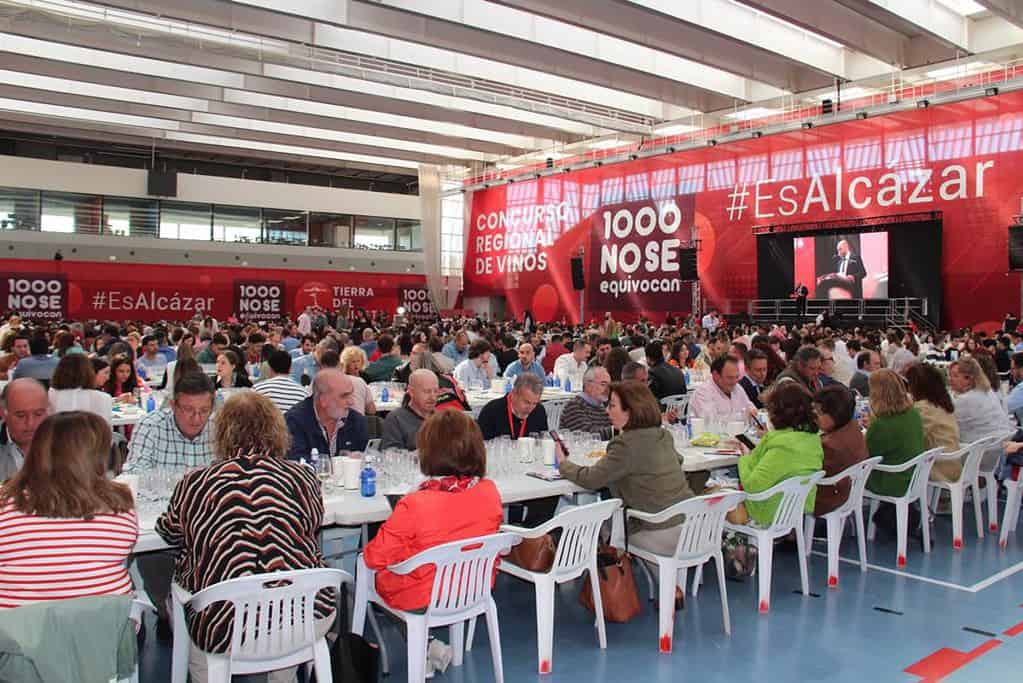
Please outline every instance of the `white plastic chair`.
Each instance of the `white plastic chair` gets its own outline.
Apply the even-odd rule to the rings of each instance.
[[[543,406],[547,415],[548,431],[559,430],[561,415],[565,407],[571,399],[560,399],[543,402]]]
[[[382,442],[382,438],[374,438],[368,440],[366,449],[369,451],[375,451],[379,450]]]
[[[675,394],[666,396],[660,399],[659,403],[664,406],[665,411],[676,409],[679,418],[684,417],[690,398],[691,394],[688,393],[684,394]]]
[[[1017,480],[1007,479],[1002,482],[1006,488],[1007,493],[1005,510],[1000,533],[999,543],[1000,549],[1005,549],[1007,546],[1009,534],[1015,532],[1020,512],[1021,498],[1023,495],[1023,481]]]
[[[648,513],[629,509],[626,517],[656,524],[684,514],[676,549],[672,556],[661,556],[633,544],[628,549],[631,554],[658,566],[659,623],[658,642],[660,653],[672,652],[675,609],[674,610],[675,586],[685,591],[688,568],[693,567],[701,568],[711,558],[716,564],[725,634],[731,634],[730,619],[721,546],[726,514],[747,497],[742,491],[724,491],[685,500],[657,513]],[[694,578],[694,596],[700,580]]]
[[[864,498],[870,501],[870,518],[867,539],[873,541],[876,534],[876,528],[873,517],[881,502],[894,504],[896,508],[897,530],[897,567],[904,567],[906,563],[908,532],[908,513],[910,504],[919,501],[921,505],[921,524],[924,552],[929,553],[931,549],[930,528],[926,506],[926,492],[930,471],[939,454],[944,450],[939,447],[924,451],[910,460],[898,465],[876,465],[874,471],[890,473],[901,473],[912,469],[913,473],[905,494],[901,496],[887,496],[874,493],[867,489],[864,493]]]
[[[845,479],[849,479],[850,483],[849,495],[846,501],[836,509],[820,516],[826,521],[828,550],[828,588],[836,588],[839,583],[839,553],[845,522],[851,514],[855,519],[861,571],[867,571],[866,535],[863,514],[863,498],[866,482],[873,468],[883,459],[879,456],[867,459],[851,466],[833,476],[822,479],[818,482],[818,487],[832,486]],[[806,514],[805,519],[806,553],[811,551],[816,518],[813,514]]]
[[[1008,431],[999,432],[983,437],[991,439],[991,443],[997,445],[986,447],[979,468],[979,475],[984,478],[987,495],[989,531],[995,534],[998,530],[998,482],[995,475],[1001,460],[1001,443],[1011,438],[1014,432]],[[997,454],[987,457],[988,453],[997,450]]]
[[[136,598],[132,603],[129,614],[129,618],[133,621],[141,625],[144,617],[144,613],[148,611],[155,613],[156,609],[147,598]],[[124,680],[130,680],[131,683],[139,683],[139,667],[137,663],[130,679],[121,679]]]
[[[444,544],[426,550],[403,562],[388,567],[389,572],[405,575],[423,566],[433,565],[435,573],[430,600],[424,613],[412,613],[390,607],[376,592],[375,584],[376,572],[367,567],[360,553],[357,563],[358,577],[352,627],[352,632],[362,635],[370,602],[379,605],[407,623],[408,667],[408,683],[420,683],[425,680],[429,628],[449,626],[454,666],[460,666],[463,658],[464,642],[463,622],[482,614],[486,615],[494,668],[494,680],[503,683],[503,670],[497,610],[491,591],[494,568],[498,555],[504,553],[521,540],[516,534],[498,533]]]
[[[174,599],[172,673],[172,683],[185,683],[188,675],[189,651],[194,646],[187,628],[184,607],[189,606],[197,613],[214,603],[230,602],[235,610],[229,651],[219,654],[205,653],[209,683],[230,683],[232,675],[267,672],[306,663],[308,672],[315,669],[317,681],[327,683],[332,681],[329,653],[325,637],[316,638],[314,606],[317,592],[329,588],[339,590],[343,584],[355,582],[349,573],[336,569],[316,568],[256,574],[223,581],[192,595],[176,583],[171,586]]]
[[[803,595],[809,594],[807,561],[802,521],[807,497],[824,475],[823,470],[811,474],[798,476],[787,479],[760,493],[746,493],[746,501],[764,501],[777,496],[781,497],[772,523],[765,528],[753,522],[743,525],[731,524],[726,520],[724,524],[725,530],[746,535],[754,539],[758,550],[759,612],[764,613],[769,612],[774,540],[795,531]]]
[[[551,673],[553,664],[554,603],[556,585],[577,579],[585,572],[589,572],[591,588],[597,586],[597,549],[601,525],[621,507],[621,500],[613,499],[569,509],[542,525],[531,529],[502,524],[501,531],[514,533],[523,538],[538,538],[557,528],[562,529],[553,564],[549,572],[542,573],[526,570],[504,558],[498,570],[535,584],[538,649],[538,671],[542,674]],[[599,647],[606,650],[606,632],[600,590],[593,590]],[[476,622],[475,617],[470,623],[465,650],[471,650]]]
[[[948,461],[963,461],[962,473],[956,482],[937,481],[932,480],[927,483],[931,493],[931,507],[936,509],[940,500],[940,494],[942,489],[950,491],[950,504],[953,521],[953,548],[960,551],[963,547],[964,533],[963,510],[966,487],[972,487],[976,527],[978,538],[984,538],[984,525],[981,500],[981,490],[979,486],[979,469],[981,461],[987,449],[993,442],[993,437],[985,437],[972,443],[962,444],[960,450],[940,454],[935,462]]]

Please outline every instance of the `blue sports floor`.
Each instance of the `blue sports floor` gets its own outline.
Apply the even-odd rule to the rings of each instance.
[[[608,650],[600,651],[591,617],[577,602],[580,583],[563,585],[557,595],[553,673],[538,675],[533,587],[501,574],[495,594],[499,609],[506,681],[584,682],[755,681],[828,681],[835,683],[1023,681],[1023,537],[1011,538],[1007,550],[998,550],[997,535],[976,539],[971,505],[967,505],[965,548],[957,553],[951,549],[951,516],[939,516],[934,527],[932,554],[923,555],[919,541],[910,540],[907,567],[896,571],[894,541],[868,543],[869,571],[860,573],[854,537],[844,539],[839,588],[826,588],[826,544],[817,541],[810,562],[810,597],[799,593],[799,574],[795,554],[776,552],[770,613],[757,614],[757,577],[727,584],[733,631],[730,637],[723,633],[717,582],[711,564],[697,599],[687,595],[685,610],[676,614],[674,653],[658,653],[656,605],[646,599],[647,581],[636,571],[644,613],[628,624],[608,624]],[[462,665],[432,679],[460,683],[494,680],[485,625],[481,619],[473,650]],[[149,637],[142,655],[142,683],[170,680],[170,647]],[[390,647],[391,673],[385,680],[406,681],[404,644],[397,629],[380,620]],[[447,641],[446,629],[435,634]]]

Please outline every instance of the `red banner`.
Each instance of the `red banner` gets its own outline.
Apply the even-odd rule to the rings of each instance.
[[[242,319],[262,320],[280,317],[271,313],[279,306],[284,314],[295,316],[307,305],[315,303],[329,309],[339,309],[344,302],[355,308],[378,309],[393,313],[399,304],[399,289],[405,286],[425,286],[424,276],[366,273],[162,265],[7,259],[0,274],[0,296],[6,308],[46,319],[155,320],[185,320],[197,315],[212,315],[222,320],[233,314]],[[29,299],[29,295],[56,297],[42,301]],[[57,287],[52,282],[62,283],[62,293],[49,291]],[[255,308],[266,308],[266,314],[258,312]],[[57,315],[47,312],[59,310]]]
[[[571,287],[570,257],[585,248],[587,318],[599,318],[606,309],[626,318],[643,313],[656,317],[689,310],[689,293],[677,284],[677,250],[691,239],[699,240],[698,265],[702,292],[712,305],[739,311],[757,294],[755,227],[844,219],[873,218],[925,211],[942,211],[943,326],[950,327],[1001,320],[1006,312],[1020,310],[1020,286],[1016,276],[1007,277],[1007,228],[1023,210],[1023,93],[1006,93],[998,96],[920,109],[583,170],[478,191],[473,194],[465,274],[465,296],[507,296],[508,309],[518,317],[529,308],[537,319],[578,318],[578,297]]]

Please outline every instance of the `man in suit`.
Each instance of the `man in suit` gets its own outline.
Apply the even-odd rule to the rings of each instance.
[[[687,390],[684,375],[680,369],[665,362],[662,342],[657,339],[647,344],[644,350],[648,368],[649,385],[652,392],[659,401],[667,396],[685,394]]]
[[[866,276],[866,270],[861,260],[853,253],[847,240],[842,239],[836,244],[835,273],[849,281],[852,292],[852,298],[859,299],[863,297],[862,281]]]
[[[859,353],[856,359],[857,369],[850,381],[849,387],[863,397],[869,397],[869,374],[874,371],[880,369],[881,365],[880,355],[876,351],[866,350]]]
[[[752,349],[748,354],[748,359],[745,364],[746,373],[740,381],[740,385],[743,389],[752,403],[758,410],[764,407],[760,396],[766,388],[768,369],[768,355],[759,349]]]
[[[792,296],[796,301],[798,317],[798,322],[801,326],[805,320],[807,306],[808,288],[803,284],[799,282]]]

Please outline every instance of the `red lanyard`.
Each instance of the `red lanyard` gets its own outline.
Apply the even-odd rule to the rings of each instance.
[[[509,432],[513,439],[517,439],[523,437],[525,433],[527,419],[521,419],[521,427],[517,436],[513,433],[515,432],[511,402],[511,395],[509,394],[506,401],[507,407],[507,412],[509,424]]]

